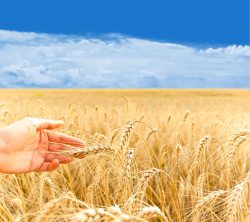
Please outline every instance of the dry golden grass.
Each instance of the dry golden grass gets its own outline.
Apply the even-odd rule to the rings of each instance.
[[[86,149],[79,148],[67,154],[76,158],[70,165],[63,166],[51,173],[34,173],[19,175],[0,175],[0,221],[35,221],[66,221],[70,222],[91,221],[138,221],[203,222],[225,221],[246,222],[250,220],[250,112],[250,91],[244,90],[105,90],[0,90],[0,127],[27,116],[43,118],[61,119],[65,121],[62,132],[81,138],[87,142]]]

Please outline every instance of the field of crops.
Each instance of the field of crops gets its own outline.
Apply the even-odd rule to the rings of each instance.
[[[87,143],[85,148],[70,152],[75,157],[73,162],[49,173],[33,173],[14,175],[0,174],[0,221],[40,222],[53,221],[83,222],[131,221],[210,222],[245,222],[250,221],[250,96],[249,90],[106,90],[6,90],[0,90],[0,128],[22,118],[29,116],[42,118],[61,119],[66,123],[59,131],[82,139]]]

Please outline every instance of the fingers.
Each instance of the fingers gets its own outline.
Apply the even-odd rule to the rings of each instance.
[[[48,151],[60,151],[69,149],[72,147],[68,147],[70,146],[64,144],[58,143],[49,142],[48,147]]]
[[[64,155],[60,155],[60,153],[56,154],[47,153],[44,157],[45,161],[52,161],[53,159],[57,159],[61,162],[59,163],[68,163],[72,161],[74,159],[72,158]],[[52,143],[50,142],[48,146],[48,151],[61,151],[70,149],[70,147],[68,145],[56,143]]]
[[[36,126],[37,131],[42,130],[46,130],[44,129],[50,130],[55,129],[61,126],[62,124],[63,126],[63,121],[59,120],[55,120],[45,119],[34,118],[28,117],[29,118],[25,118],[32,122],[32,124]]]
[[[79,139],[65,134],[52,132],[50,131],[46,131],[50,142],[61,143],[67,144],[75,146],[83,146],[86,144],[81,140]],[[62,126],[63,122],[64,121],[58,120],[42,119],[38,118],[26,117],[28,118],[24,118],[29,121],[35,126],[37,131],[46,130],[52,130]]]
[[[59,167],[59,160],[57,159],[52,160],[54,161],[48,162],[44,162],[41,167],[37,170],[35,171],[38,172],[45,172],[45,171],[49,172],[54,170]]]
[[[43,164],[42,164],[40,168],[35,171],[38,172],[49,172],[54,170],[58,168],[60,164],[64,164],[69,163],[73,160],[72,159],[71,157],[65,157],[59,160],[60,159],[53,159],[49,157],[50,158],[47,158]]]
[[[55,159],[58,159],[60,164],[65,164],[71,162],[73,159],[72,158],[68,156],[64,156],[59,154],[45,154],[44,159],[45,162],[51,162]]]
[[[47,131],[48,138],[50,142],[59,143],[67,144],[70,145],[75,146],[79,146],[83,147],[85,145],[84,141],[81,140],[77,138],[73,137],[70,136],[65,134],[52,132],[51,131]]]
[[[52,171],[59,167],[59,160],[58,159],[54,159],[53,161],[49,163],[47,170],[48,171]]]
[[[72,162],[73,158],[71,157],[65,157],[64,159],[60,160],[60,164],[67,164],[71,162]]]

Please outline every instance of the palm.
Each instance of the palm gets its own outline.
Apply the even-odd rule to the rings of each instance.
[[[38,170],[45,164],[47,159],[46,159],[48,155],[45,154],[49,151],[49,141],[48,136],[46,131],[39,131],[34,138],[34,140],[29,145],[27,151],[24,151],[27,156],[28,159],[26,169],[23,170],[28,171],[34,171]]]

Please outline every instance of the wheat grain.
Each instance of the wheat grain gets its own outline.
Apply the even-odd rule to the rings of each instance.
[[[143,218],[149,219],[149,218],[151,219],[155,217],[159,216],[165,219],[165,221],[167,221],[165,216],[159,208],[155,206],[147,206],[149,207],[144,207],[140,212],[138,215],[138,217]]]
[[[126,156],[125,165],[125,176],[130,179],[131,177],[132,162],[134,157],[134,149],[132,148],[130,149],[129,149]]]

